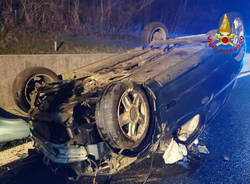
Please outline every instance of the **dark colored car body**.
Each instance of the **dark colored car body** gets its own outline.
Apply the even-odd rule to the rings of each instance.
[[[31,130],[37,149],[43,153],[46,163],[57,169],[63,167],[71,168],[77,176],[84,175],[92,175],[96,172],[103,174],[113,174],[120,171],[130,164],[138,162],[155,151],[165,152],[171,138],[186,145],[190,145],[203,129],[205,124],[214,116],[225,102],[236,81],[238,75],[242,67],[245,50],[245,41],[233,52],[223,53],[216,51],[209,45],[212,41],[210,35],[214,36],[217,30],[204,34],[172,39],[151,44],[145,48],[138,48],[123,54],[115,56],[60,76],[63,80],[45,85],[36,89],[36,95],[32,94],[29,114],[31,121]],[[128,130],[128,134],[122,135],[124,131],[120,125],[119,114],[121,110],[119,105],[126,90],[132,88],[137,89],[138,94],[143,93],[147,102],[148,114],[149,119],[147,128],[143,129],[145,134],[140,141],[132,139]],[[178,140],[178,132],[180,128],[197,114],[200,118],[199,124],[185,142]],[[110,111],[113,101],[117,101],[114,111]],[[130,120],[134,118],[134,111],[131,107]],[[237,34],[238,42],[240,42],[241,29]],[[138,109],[139,113],[145,115],[146,110]],[[136,97],[130,97],[134,101]]]

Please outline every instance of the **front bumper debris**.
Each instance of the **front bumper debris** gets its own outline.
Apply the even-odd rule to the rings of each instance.
[[[55,163],[62,163],[60,164],[66,163],[80,162],[79,161],[87,160],[87,151],[84,146],[75,145],[71,145],[67,146],[63,144],[54,144],[50,142],[43,141],[43,142],[36,138],[34,138],[35,140],[35,147],[36,147],[48,158]]]

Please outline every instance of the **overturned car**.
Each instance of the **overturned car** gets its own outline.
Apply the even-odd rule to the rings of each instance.
[[[138,162],[155,152],[165,152],[173,140],[186,146],[191,144],[201,133],[205,125],[215,114],[225,102],[236,82],[237,76],[242,68],[245,51],[244,32],[240,18],[229,19],[224,17],[220,30],[212,30],[206,34],[197,35],[153,42],[144,48],[137,48],[126,53],[115,56],[62,75],[57,75],[51,70],[41,67],[28,68],[17,76],[13,86],[13,93],[16,104],[24,111],[28,113],[30,120],[30,127],[37,150],[43,154],[45,162],[56,170],[60,168],[70,168],[74,176],[101,174],[106,175],[115,174],[133,163]],[[230,33],[225,34],[229,27]]]

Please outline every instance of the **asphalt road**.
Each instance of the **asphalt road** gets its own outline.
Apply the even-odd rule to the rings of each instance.
[[[244,74],[239,78],[236,86],[233,90],[229,100],[214,119],[210,123],[201,136],[199,141],[203,144],[206,145],[210,152],[210,154],[192,158],[187,168],[177,164],[166,166],[163,162],[160,155],[156,155],[152,158],[146,160],[132,168],[122,173],[112,177],[107,183],[117,184],[142,183],[148,178],[147,183],[164,184],[179,184],[183,183],[188,184],[246,184],[250,183],[250,97],[250,75],[246,72],[250,70],[250,55],[246,57],[247,61],[243,69]],[[27,159],[24,165],[20,164],[16,164],[16,167],[0,177],[0,183],[3,184],[45,184],[62,184],[66,183],[59,177],[54,176],[36,157]],[[92,183],[92,178],[83,178],[77,183],[79,184]],[[107,178],[97,177],[97,183],[105,183]],[[153,166],[151,169],[151,161]]]

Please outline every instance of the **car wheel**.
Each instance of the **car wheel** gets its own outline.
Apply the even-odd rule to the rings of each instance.
[[[158,22],[153,22],[151,23],[146,25],[143,30],[142,33],[142,42],[148,44],[154,41],[166,40],[167,36],[167,30],[166,28],[162,23]]]
[[[57,81],[59,80],[58,76],[52,71],[46,68],[42,67],[32,67],[26,69],[17,75],[14,81],[12,88],[12,94],[15,102],[17,106],[21,108],[24,112],[28,112],[30,108],[32,103],[32,99],[31,96],[35,94],[34,93],[37,87],[45,86],[47,83]]]
[[[138,147],[145,137],[148,131],[149,124],[150,118],[150,114],[149,105],[147,97],[142,89],[137,85],[133,83],[116,83],[118,84],[113,84],[106,89],[97,105],[96,112],[96,123],[100,134],[102,138],[110,144],[113,148],[122,149],[127,149],[132,150]]]

